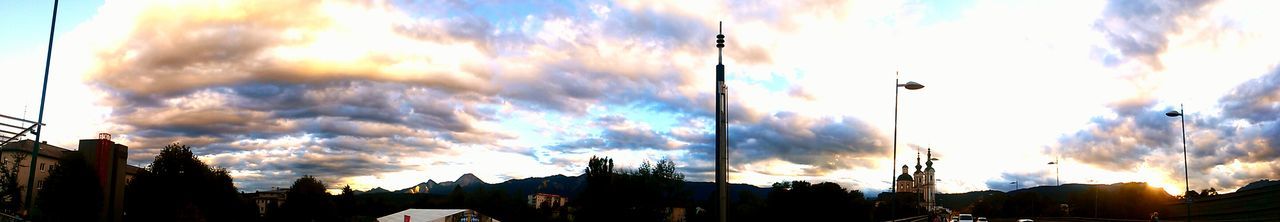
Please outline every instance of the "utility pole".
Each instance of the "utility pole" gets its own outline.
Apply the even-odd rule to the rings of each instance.
[[[724,48],[723,22],[720,22],[720,30],[717,36],[716,45],[718,49],[718,62],[716,66],[716,167],[717,201],[718,221],[723,222],[727,221],[728,188],[727,183],[727,124],[726,110],[727,102],[727,87],[724,82],[725,70],[723,63],[723,46]]]

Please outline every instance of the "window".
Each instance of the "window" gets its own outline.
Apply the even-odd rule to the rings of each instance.
[[[45,170],[45,163],[40,163],[39,166],[39,170],[42,172],[46,171]]]

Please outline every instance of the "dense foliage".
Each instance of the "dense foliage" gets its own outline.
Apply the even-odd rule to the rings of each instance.
[[[574,206],[580,206],[581,210],[575,215],[584,221],[663,221],[677,208],[690,209],[693,205],[689,197],[691,193],[683,187],[684,175],[676,172],[674,162],[665,159],[660,161],[655,165],[645,162],[636,171],[615,171],[612,159],[592,157],[585,172],[587,185],[580,196],[580,201]]]
[[[22,191],[25,187],[20,185],[19,178],[20,167],[29,154],[17,152],[13,155],[0,158],[0,211],[14,216],[21,208],[23,200],[21,195]]]
[[[126,188],[125,208],[126,220],[131,221],[250,221],[256,219],[256,213],[253,205],[242,198],[226,170],[210,167],[193,154],[190,147],[179,144],[165,146],[147,168],[147,172],[140,172]]]
[[[82,156],[78,154],[68,154],[59,161],[58,166],[53,168],[42,187],[38,191],[36,208],[32,213],[37,221],[97,221],[101,203],[101,190],[98,179],[91,168],[85,162]]]

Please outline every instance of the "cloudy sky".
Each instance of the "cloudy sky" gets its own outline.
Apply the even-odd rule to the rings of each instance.
[[[1054,160],[1059,158],[1062,183],[1148,182],[1175,194],[1182,189],[1183,162],[1178,120],[1162,113],[1185,104],[1191,188],[1233,190],[1254,180],[1280,178],[1280,19],[1266,9],[1280,8],[1272,1],[669,1],[176,1],[130,1],[65,1],[60,7],[54,44],[44,140],[66,147],[105,131],[130,148],[129,163],[145,167],[163,145],[176,142],[191,145],[204,161],[230,170],[241,190],[252,191],[287,185],[300,175],[315,175],[334,186],[402,188],[431,179],[444,182],[470,172],[489,182],[560,174],[579,175],[590,156],[609,156],[625,168],[664,158],[673,159],[691,181],[710,181],[713,177],[714,38],[720,20],[728,42],[724,50],[729,96],[730,182],[761,185],[790,180],[827,181],[874,193],[888,188],[891,174],[895,73],[927,88],[901,92],[898,164],[915,165],[915,155],[933,147],[940,191],[1010,190],[1012,180],[1028,186],[1055,184]],[[4,78],[2,114],[35,119],[52,3],[41,1],[7,0],[0,2],[0,61]]]

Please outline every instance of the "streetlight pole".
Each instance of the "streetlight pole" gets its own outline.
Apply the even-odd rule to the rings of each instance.
[[[917,90],[925,87],[921,84],[911,81],[904,84],[899,81],[900,74],[895,71],[895,92],[894,115],[893,144],[893,158],[891,168],[891,190],[890,201],[891,215],[890,219],[894,219],[896,216],[896,170],[897,137],[898,133],[898,118],[899,92],[898,88],[905,88],[909,90]]]
[[[1191,211],[1192,197],[1187,194],[1191,191],[1189,188],[1189,176],[1187,151],[1186,138],[1184,106],[1180,104],[1179,110],[1170,111],[1166,113],[1166,116],[1171,117],[1180,117],[1181,121],[1181,126],[1182,140],[1184,159],[1184,189],[1187,191],[1184,191],[1184,201],[1186,204],[1187,213],[1186,214],[1187,221],[1191,221]]]
[[[1093,216],[1094,218],[1098,218],[1098,191],[1101,187],[1096,184],[1094,184],[1094,202],[1093,206],[1094,212]],[[1088,182],[1092,183],[1096,183],[1096,181],[1095,180],[1091,180]]]
[[[1054,165],[1055,169],[1055,181],[1057,185],[1057,186],[1061,186],[1060,179],[1060,159],[1059,161],[1056,157],[1055,160],[1055,161],[1047,163],[1050,165]]]

